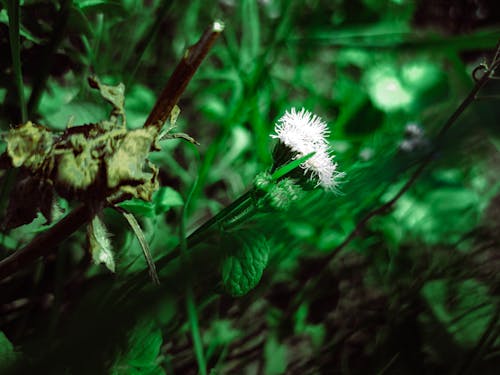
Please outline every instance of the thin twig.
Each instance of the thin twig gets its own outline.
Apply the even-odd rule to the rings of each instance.
[[[55,225],[46,231],[34,238],[28,245],[6,258],[0,261],[0,280],[1,280],[11,275],[38,259],[56,251],[56,245],[67,238],[84,224],[92,219],[93,214],[93,210],[86,205],[82,205],[74,210],[62,219]]]

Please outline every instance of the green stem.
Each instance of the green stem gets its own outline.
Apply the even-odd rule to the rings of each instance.
[[[196,305],[193,291],[191,283],[187,288],[186,297],[186,304],[188,317],[192,335],[193,343],[195,354],[198,364],[199,372],[203,375],[207,375],[207,368],[206,361],[204,355],[203,343],[202,343],[198,320]]]
[[[186,305],[188,318],[191,329],[191,332],[195,354],[198,364],[199,371],[202,375],[206,375],[207,368],[204,353],[203,345],[199,328],[197,311],[194,293],[192,283],[192,277],[189,275],[186,293]],[[186,267],[187,272],[191,273],[192,269],[189,259],[186,255],[187,249],[187,244],[185,224],[187,219],[187,209],[197,185],[197,181],[196,179],[189,193],[184,206],[183,206],[179,231],[180,241],[180,249],[181,261]]]
[[[21,114],[21,120],[23,123],[27,121],[27,112],[26,103],[23,90],[24,88],[22,77],[21,61],[20,56],[20,36],[19,32],[20,26],[20,4],[19,0],[9,0],[7,3],[7,9],[9,21],[9,36],[15,84],[18,94],[19,103]]]
[[[253,204],[252,195],[254,194],[254,190],[249,190],[217,214],[202,225],[187,238],[189,246],[189,248],[199,243],[202,238],[211,230],[215,228],[219,228],[224,225],[225,222],[231,221],[231,219],[236,217],[243,212],[248,210]]]

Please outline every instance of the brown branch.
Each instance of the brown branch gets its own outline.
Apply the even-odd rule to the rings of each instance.
[[[6,258],[0,261],[0,280],[1,280],[13,274],[28,264],[32,263],[41,256],[45,256],[56,251],[56,245],[67,238],[93,217],[93,211],[88,206],[82,205],[74,210],[62,219],[55,225],[48,230],[35,237],[28,245]]]
[[[223,29],[223,24],[215,21],[204,33],[196,44],[188,48],[161,93],[144,126],[157,126],[159,130],[191,80],[196,71]],[[0,280],[12,275],[40,257],[44,257],[54,252],[56,245],[76,231],[91,220],[94,211],[84,205],[74,210],[50,229],[37,236],[27,245],[6,258],[0,261]]]
[[[168,117],[196,71],[222,31],[224,26],[221,22],[214,22],[204,33],[198,42],[186,50],[184,54],[157,100],[146,121],[144,126],[154,126],[161,128]]]

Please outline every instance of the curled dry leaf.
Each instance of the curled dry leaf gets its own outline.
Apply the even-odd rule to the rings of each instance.
[[[4,138],[7,144],[6,150],[2,157],[8,167],[20,168],[24,171],[22,183],[26,186],[26,175],[30,176],[30,191],[51,188],[61,196],[71,200],[75,199],[88,203],[105,202],[112,204],[131,198],[137,198],[149,201],[158,187],[158,168],[148,160],[149,153],[154,150],[158,150],[158,128],[152,127],[130,130],[126,128],[124,108],[124,85],[108,86],[101,84],[95,77],[89,80],[92,87],[97,88],[105,100],[112,104],[113,108],[109,119],[96,123],[68,127],[63,133],[56,133],[45,127],[29,121],[9,131]],[[11,215],[12,224],[21,225],[30,221],[37,215],[32,213],[26,217],[17,219]],[[38,199],[42,198],[42,194],[35,194]],[[35,208],[42,204],[33,204]]]

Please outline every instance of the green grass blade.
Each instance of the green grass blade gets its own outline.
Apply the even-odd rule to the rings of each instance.
[[[197,311],[194,293],[192,287],[190,280],[186,292],[186,305],[189,323],[191,331],[196,359],[198,364],[199,372],[203,375],[207,375],[207,368],[201,336],[199,327]],[[198,177],[194,182],[189,192],[182,210],[182,212],[179,232],[180,238],[181,255],[184,265],[188,268],[187,272],[191,272],[190,264],[186,258],[187,245],[186,232],[187,208],[193,196],[193,194],[197,187],[198,181]]]
[[[273,180],[277,180],[287,174],[312,157],[315,153],[316,152],[311,152],[311,153],[292,161],[289,163],[277,169],[272,175]]]
[[[9,0],[7,3],[7,9],[9,20],[9,38],[11,50],[12,62],[14,75],[15,85],[18,92],[19,104],[21,115],[21,120],[23,123],[27,121],[27,112],[26,101],[24,95],[24,86],[22,78],[22,72],[20,54],[20,36],[19,32],[20,26],[20,4],[19,0]]]

